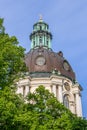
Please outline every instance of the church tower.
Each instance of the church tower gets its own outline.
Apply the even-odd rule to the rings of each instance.
[[[40,17],[39,21],[33,25],[33,30],[31,34],[30,35],[31,44],[31,48],[29,52],[26,54],[25,58],[25,62],[28,69],[28,73],[25,76],[25,78],[21,78],[18,83],[18,86],[17,93],[20,93],[24,95],[22,96],[26,96],[28,92],[34,92],[36,88],[40,85],[42,85],[52,93],[54,93],[54,95],[58,100],[60,102],[65,105],[68,109],[70,109],[72,113],[76,114],[78,116],[82,117],[82,111],[81,96],[81,92],[82,88],[79,83],[76,82],[76,78],[72,68],[68,61],[64,58],[62,51],[56,52],[53,51],[51,47],[52,35],[50,31],[49,30],[49,25],[43,21],[42,17]]]

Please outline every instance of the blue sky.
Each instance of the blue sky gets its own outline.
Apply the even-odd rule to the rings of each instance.
[[[27,49],[25,50],[29,52],[30,46],[29,36],[32,31],[32,27],[34,23],[38,21],[40,13],[41,15],[42,13],[43,19],[44,21],[49,24],[50,28],[51,33],[52,31],[53,36],[52,47],[55,52],[57,52],[61,50],[64,54],[64,57],[68,60],[76,74],[77,80],[81,85],[83,88],[82,96],[83,112],[83,116],[87,118],[87,57],[87,8],[87,0],[0,0],[0,17],[4,18],[4,25],[6,29],[6,32],[11,36],[15,35],[18,39],[20,45]]]

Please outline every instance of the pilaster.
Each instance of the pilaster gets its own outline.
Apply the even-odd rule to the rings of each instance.
[[[58,85],[58,101],[59,99],[60,103],[63,103],[63,99],[62,90],[62,85]]]
[[[26,97],[29,92],[29,86],[26,86],[25,89],[25,95]]]
[[[52,87],[52,93],[53,91],[55,98],[56,96],[56,84],[53,84]]]
[[[77,116],[82,117],[82,106],[81,101],[81,97],[79,93],[74,94],[76,95],[76,112]]]

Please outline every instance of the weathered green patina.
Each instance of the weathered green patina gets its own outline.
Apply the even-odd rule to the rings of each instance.
[[[30,35],[31,45],[31,49],[34,49],[38,47],[43,46],[43,47],[48,49],[52,47],[51,46],[52,34],[50,33],[48,24],[45,23],[41,17],[38,22],[33,25],[33,31]]]

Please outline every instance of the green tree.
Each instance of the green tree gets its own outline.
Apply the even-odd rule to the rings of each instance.
[[[25,66],[23,58],[24,58],[24,53],[25,49],[18,45],[18,42],[15,36],[10,37],[9,35],[5,33],[5,29],[3,25],[3,19],[0,19],[0,88],[4,88],[6,86],[11,86],[9,85],[13,84],[14,79],[18,77],[20,73],[21,72],[25,70]]]
[[[5,30],[4,26],[3,25],[3,19],[0,18],[0,34],[3,34]]]
[[[15,94],[15,91],[10,89],[9,87],[5,87],[4,90],[0,90],[0,130],[15,130],[14,117],[15,116],[21,112],[23,108],[23,103],[24,105],[23,98],[20,96]]]
[[[54,96],[55,95],[51,94],[48,90],[45,90],[45,87],[41,86],[39,86],[34,93],[29,93],[29,96],[28,94],[27,99],[28,103],[24,105],[24,111],[21,113],[16,117],[15,118],[15,123],[18,129],[18,130],[22,130],[20,129],[27,130],[84,130],[84,126],[87,125],[87,121],[82,119],[83,118],[79,118],[74,115],[66,108],[60,103],[57,100]],[[20,128],[21,125],[21,129]]]
[[[57,101],[57,99],[47,90],[42,86],[39,86],[36,90],[36,92],[28,94],[27,99],[27,103],[24,103],[23,97],[15,94],[15,91],[7,87],[4,90],[0,90],[0,129],[3,130],[86,130],[87,122],[87,121],[81,118],[77,117],[70,112],[70,111]]]

